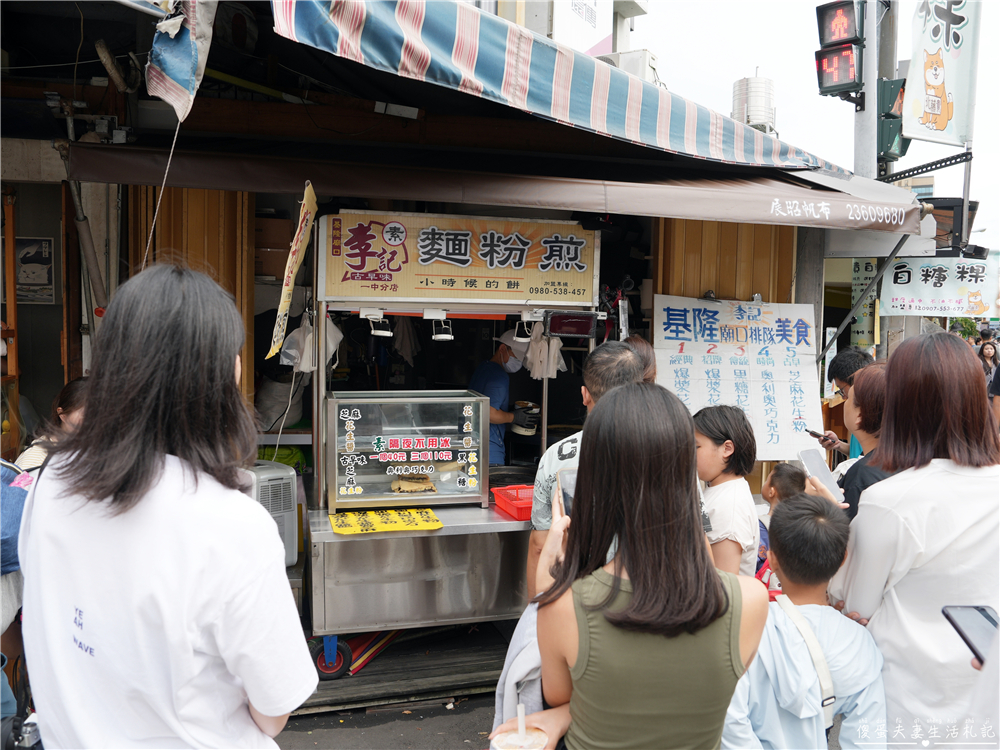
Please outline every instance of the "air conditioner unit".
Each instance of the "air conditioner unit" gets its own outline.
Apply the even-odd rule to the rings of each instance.
[[[268,510],[276,523],[279,535],[285,543],[285,567],[296,565],[298,553],[298,520],[296,504],[296,473],[293,468],[282,463],[270,461],[256,461],[252,469],[247,472],[251,478],[250,496]]]
[[[612,53],[598,56],[597,59],[651,83],[658,84],[659,80],[657,73],[657,57],[647,50],[635,50],[626,52]]]

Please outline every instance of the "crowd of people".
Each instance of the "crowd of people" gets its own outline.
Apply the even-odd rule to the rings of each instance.
[[[976,662],[940,611],[945,604],[1000,608],[1000,438],[996,416],[997,350],[988,340],[975,352],[956,336],[936,332],[905,340],[884,364],[853,348],[838,353],[828,369],[843,403],[848,442],[828,432],[820,445],[855,458],[840,465],[843,502],[792,462],[773,465],[760,488],[767,512],[759,512],[747,477],[755,470],[757,441],[742,409],[721,404],[690,413],[674,394],[657,384],[654,352],[643,338],[604,343],[586,357],[581,396],[588,415],[583,431],[553,445],[539,462],[527,566],[530,603],[516,629],[498,690],[494,736],[514,727],[517,704],[528,707],[527,724],[546,732],[549,748],[823,747],[837,720],[840,748],[992,740],[997,712],[996,638],[984,665]],[[57,399],[48,425],[15,465],[4,465],[3,628],[15,604],[22,605],[23,639],[46,747],[170,746],[270,747],[290,714],[318,684],[284,570],[284,550],[269,513],[245,497],[243,468],[256,453],[254,418],[239,391],[243,325],[230,296],[203,274],[171,266],[154,266],[121,286],[103,321],[90,377],[69,383]],[[559,490],[564,472],[576,472],[570,514]]]
[[[522,668],[500,679],[493,737],[516,728],[510,710],[520,701],[528,708],[527,725],[544,731],[552,748],[751,747],[778,748],[824,747],[836,717],[841,748],[882,747],[896,743],[987,743],[997,735],[996,637],[984,669],[941,613],[945,605],[998,607],[1000,556],[1000,436],[986,387],[995,370],[995,349],[975,352],[957,337],[940,332],[907,339],[884,364],[856,347],[838,353],[828,369],[843,403],[849,442],[829,431],[820,445],[853,457],[839,468],[843,502],[793,463],[777,463],[760,487],[770,512],[759,515],[745,477],[753,470],[756,451],[752,428],[739,408],[711,406],[692,415],[671,393],[646,379],[638,347],[616,343],[597,347],[584,365],[584,400],[589,412],[584,430],[553,446],[541,461],[535,485],[528,586],[533,599],[510,645]],[[557,473],[569,467],[579,470],[571,514],[563,513]],[[538,672],[524,669],[532,648],[537,648]]]

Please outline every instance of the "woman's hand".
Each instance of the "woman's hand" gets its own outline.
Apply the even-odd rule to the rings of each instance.
[[[834,604],[834,608],[841,612],[846,616],[863,626],[867,626],[869,622],[869,618],[863,618],[856,612],[843,612],[845,605],[845,601],[841,600]]]
[[[840,442],[840,438],[832,430],[824,433],[822,437],[816,438],[824,449],[831,450],[838,449]]]
[[[847,509],[850,507],[848,503],[839,501],[821,481],[815,477],[811,476],[807,478],[805,492],[810,495],[821,497],[831,502],[840,508]]]
[[[561,706],[528,715],[525,720],[526,727],[539,729],[545,732],[548,740],[544,750],[553,750],[568,729],[570,722],[569,703]],[[488,736],[491,740],[500,733],[518,730],[518,721],[516,717],[503,723]]]
[[[536,572],[536,592],[540,593],[548,590],[554,582],[550,572],[553,565],[562,561],[565,555],[566,543],[567,538],[566,533],[570,523],[570,518],[565,515],[558,483],[553,485],[553,494],[551,502],[553,520],[540,555]]]

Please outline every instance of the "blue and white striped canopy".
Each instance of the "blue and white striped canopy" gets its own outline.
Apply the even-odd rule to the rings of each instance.
[[[450,0],[272,0],[276,34],[373,68],[489,99],[560,123],[672,153],[719,162],[790,169],[817,168],[848,175],[846,170],[589,56],[573,50],[466,3]]]

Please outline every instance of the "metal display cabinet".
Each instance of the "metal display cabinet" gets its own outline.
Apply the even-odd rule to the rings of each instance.
[[[474,391],[329,392],[326,399],[327,439],[326,452],[328,512],[376,508],[473,504],[488,508],[489,434],[489,399]]]

